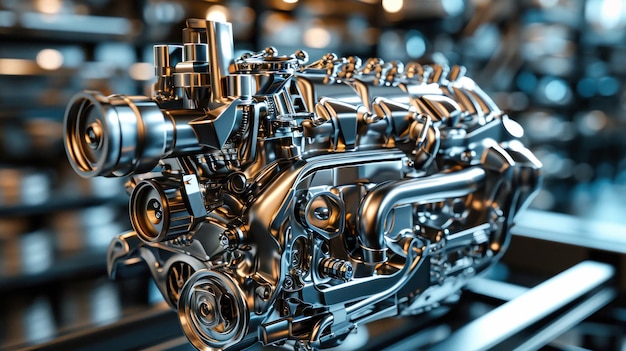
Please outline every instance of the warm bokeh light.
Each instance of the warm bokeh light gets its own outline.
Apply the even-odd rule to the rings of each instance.
[[[383,0],[382,3],[383,8],[386,12],[393,13],[397,13],[402,9],[404,4],[402,0]]]
[[[214,5],[209,8],[206,15],[206,19],[209,20],[219,22],[225,22],[228,20],[229,14],[228,8],[224,6],[220,5]]]
[[[38,0],[35,2],[35,6],[38,11],[42,13],[49,14],[56,14],[60,12],[63,6],[63,4],[62,0]]]
[[[606,127],[609,123],[609,119],[604,111],[598,110],[593,110],[586,113],[579,117],[579,121],[578,126],[579,130],[582,134],[592,136]]]
[[[31,60],[19,59],[8,59],[0,58],[0,75],[28,75],[35,74],[38,68],[35,62]]]
[[[139,62],[131,65],[129,69],[129,74],[132,79],[142,81],[146,81],[152,79],[154,76],[154,67],[152,64],[144,62]]]
[[[285,27],[289,22],[289,17],[283,13],[274,12],[266,15],[268,16],[263,20],[263,29],[269,34],[279,34],[283,31]]]
[[[331,36],[328,30],[324,28],[320,27],[313,27],[308,29],[304,32],[304,36],[303,41],[306,46],[313,48],[323,48],[329,45],[331,40]]]
[[[63,56],[58,50],[52,49],[43,49],[37,54],[36,61],[38,65],[42,68],[46,70],[56,70],[60,68],[63,64]]]

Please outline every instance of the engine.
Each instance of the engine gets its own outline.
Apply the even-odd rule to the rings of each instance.
[[[69,103],[64,122],[66,152],[75,171],[83,177],[126,177],[132,230],[115,237],[108,250],[108,268],[111,278],[124,266],[144,260],[164,298],[178,313],[184,333],[195,348],[207,350],[239,350],[259,341],[264,345],[293,344],[296,350],[321,349],[337,345],[360,324],[387,317],[419,314],[438,306],[460,291],[465,283],[495,263],[507,248],[515,215],[527,205],[541,184],[541,164],[520,141],[524,130],[510,118],[467,76],[463,67],[432,64],[385,62],[377,58],[339,57],[330,53],[313,62],[304,51],[282,56],[273,48],[234,57],[231,24],[190,18],[183,32],[183,45],[158,45],[154,47],[156,80],[153,97],[102,94],[90,91],[77,94]]]

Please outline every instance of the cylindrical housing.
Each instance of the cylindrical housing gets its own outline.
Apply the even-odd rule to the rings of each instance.
[[[212,101],[217,101],[224,97],[221,79],[229,74],[229,67],[234,59],[234,49],[232,29],[231,23],[224,22],[206,21],[207,35],[207,41],[209,48],[209,58],[211,78],[212,94]]]
[[[148,97],[136,96],[114,95],[107,97],[97,92],[89,91],[74,95],[66,110],[64,124],[64,136],[66,152],[73,168],[82,177],[87,178],[98,176],[120,176],[151,171],[158,163],[164,157],[201,152],[201,148],[192,129],[186,122],[199,117],[198,113],[189,112],[178,120],[171,111],[161,111],[158,104]]]
[[[154,61],[155,73],[156,76],[168,76],[173,73],[173,69],[177,63],[181,61],[182,57],[182,46],[178,45],[154,45],[153,48]]]
[[[176,64],[182,60],[182,46],[178,45],[156,45],[153,47],[155,75],[157,79],[153,87],[153,94],[161,99],[167,100],[174,99],[175,95],[172,76],[175,70]]]
[[[184,46],[183,57],[183,61],[188,62],[208,62],[208,48],[207,44],[203,43],[185,43]]]

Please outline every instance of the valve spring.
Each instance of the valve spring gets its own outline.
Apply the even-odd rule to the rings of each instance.
[[[345,260],[333,258],[325,258],[320,261],[320,269],[322,277],[327,277],[335,279],[339,279],[347,281],[353,279],[353,267],[351,262]]]
[[[244,137],[249,127],[250,111],[250,106],[245,106],[242,110],[239,126],[236,130],[235,129],[229,139],[234,142],[239,143]]]

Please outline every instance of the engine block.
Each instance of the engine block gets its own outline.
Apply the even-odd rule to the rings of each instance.
[[[541,184],[541,164],[521,142],[523,131],[458,66],[407,64],[329,54],[311,63],[304,51],[282,56],[273,48],[234,57],[231,24],[190,18],[183,32],[183,45],[158,45],[154,47],[156,80],[153,97],[117,95],[106,96],[90,91],[77,94],[69,103],[65,117],[65,147],[72,166],[80,176],[127,177],[130,219],[134,230],[115,237],[108,250],[108,268],[111,278],[123,266],[144,260],[166,301],[177,310],[184,333],[195,348],[207,350],[239,350],[260,341],[263,345],[293,344],[296,350],[321,349],[338,345],[358,325],[386,317],[418,314],[434,308],[459,292],[467,281],[495,263],[507,247],[515,215],[526,206]]]

